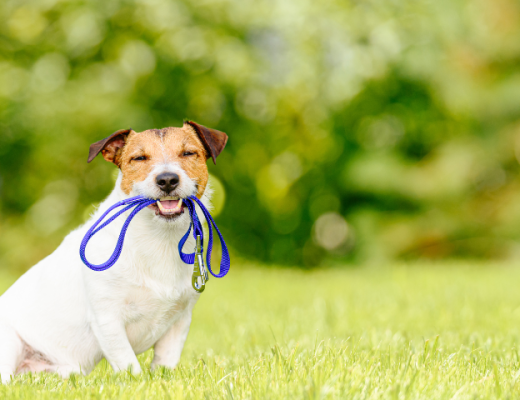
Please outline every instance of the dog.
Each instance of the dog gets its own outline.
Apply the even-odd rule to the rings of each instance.
[[[200,295],[192,287],[193,266],[182,262],[178,252],[178,243],[190,225],[189,212],[184,213],[183,199],[195,194],[208,208],[210,199],[206,161],[211,158],[214,162],[227,143],[228,136],[223,132],[208,128],[188,120],[180,128],[151,129],[141,132],[121,130],[90,146],[88,163],[101,153],[105,160],[114,163],[120,170],[114,189],[85,225],[70,233],[53,253],[30,269],[0,297],[0,375],[3,383],[9,382],[15,374],[30,372],[54,372],[66,377],[73,373],[89,374],[104,357],[115,371],[129,370],[136,375],[142,371],[136,356],[154,346],[153,370],[159,366],[175,368],[179,361],[191,322],[192,310]],[[79,255],[80,244],[89,227],[115,202],[138,195],[160,200],[136,215],[129,227],[120,259],[111,269],[101,272],[92,271],[83,264]],[[103,263],[112,253],[124,221],[119,218],[96,235],[87,246],[87,258],[93,263]],[[184,248],[194,248],[195,242],[191,236]]]

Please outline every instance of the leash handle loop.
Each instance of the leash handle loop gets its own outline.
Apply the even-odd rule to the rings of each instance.
[[[217,278],[221,278],[225,276],[228,272],[230,268],[230,258],[228,249],[226,244],[221,233],[212,217],[209,212],[203,204],[198,198],[194,196],[190,196],[190,199],[198,204],[204,215],[207,221],[209,233],[208,246],[206,257],[206,262],[208,269],[213,276]],[[222,255],[220,267],[220,272],[217,274],[214,273],[211,268],[211,255],[213,247],[213,228],[215,229],[219,237],[220,242],[222,247]]]
[[[140,196],[136,196],[119,202],[110,207],[100,218],[87,232],[80,245],[80,257],[86,266],[95,271],[103,271],[113,266],[120,256],[122,249],[126,232],[131,221],[140,210],[155,202],[155,200],[145,199]],[[114,250],[109,259],[105,262],[98,265],[90,263],[86,258],[86,247],[88,243],[95,234],[105,227],[123,213],[135,206],[127,219],[124,223]],[[104,219],[115,209],[122,206],[127,206],[116,213],[105,222],[101,224]]]
[[[157,200],[146,198],[142,196],[136,196],[119,202],[110,207],[92,226],[87,232],[82,241],[80,247],[80,257],[84,264],[89,268],[95,271],[103,271],[113,266],[120,257],[122,250],[126,233],[130,223],[137,213],[149,205],[154,204]],[[200,200],[194,196],[190,196],[183,201],[188,208],[191,220],[189,228],[185,235],[181,239],[178,245],[179,254],[182,261],[187,264],[194,264],[196,255],[202,256],[204,246],[202,225],[196,213],[195,205],[198,205],[207,220],[209,231],[208,245],[206,257],[207,266],[211,274],[217,278],[222,278],[227,274],[230,268],[230,258],[228,249],[223,237],[216,224],[209,212]],[[86,258],[86,248],[92,237],[122,214],[134,208],[124,223],[118,238],[114,251],[108,260],[102,264],[96,265],[89,262]],[[222,248],[222,255],[220,267],[220,272],[216,275],[211,268],[211,256],[213,245],[213,228],[217,231]],[[185,253],[181,250],[189,237],[191,230],[196,241],[200,236],[200,248],[198,247],[197,253]],[[104,222],[103,221],[111,212],[120,207],[124,207]]]
[[[186,199],[184,199],[184,203],[188,208],[191,220],[190,226],[188,230],[184,236],[180,239],[178,246],[179,254],[182,261],[188,264],[194,264],[195,260],[195,253],[189,253],[187,254],[183,252],[183,248],[187,240],[192,229],[193,229],[193,236],[196,240],[199,235],[201,239],[201,249],[203,249],[203,231],[202,226],[198,218],[193,201],[189,198]]]

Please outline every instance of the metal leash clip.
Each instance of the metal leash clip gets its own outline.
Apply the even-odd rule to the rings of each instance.
[[[195,251],[194,268],[192,278],[192,285],[196,292],[202,293],[205,289],[205,285],[209,278],[209,276],[204,265],[201,244],[201,239],[200,235],[197,235]]]

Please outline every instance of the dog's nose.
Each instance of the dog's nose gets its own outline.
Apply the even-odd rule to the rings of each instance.
[[[175,189],[179,184],[180,179],[178,175],[174,173],[161,173],[163,174],[159,174],[156,178],[156,182],[160,189],[167,193],[169,193]]]

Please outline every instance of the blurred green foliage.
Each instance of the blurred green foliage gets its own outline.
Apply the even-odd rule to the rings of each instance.
[[[520,4],[514,0],[416,0],[318,1],[162,0],[122,1],[3,0],[0,4],[0,225],[0,266],[23,270],[54,249],[66,232],[86,219],[93,206],[107,195],[114,183],[114,167],[100,160],[86,164],[88,145],[123,127],[138,130],[180,125],[184,117],[229,133],[230,140],[216,167],[210,167],[220,200],[226,189],[225,204],[217,219],[234,250],[246,257],[309,267],[331,258],[370,262],[396,258],[431,257],[511,258],[520,256],[520,177]]]

